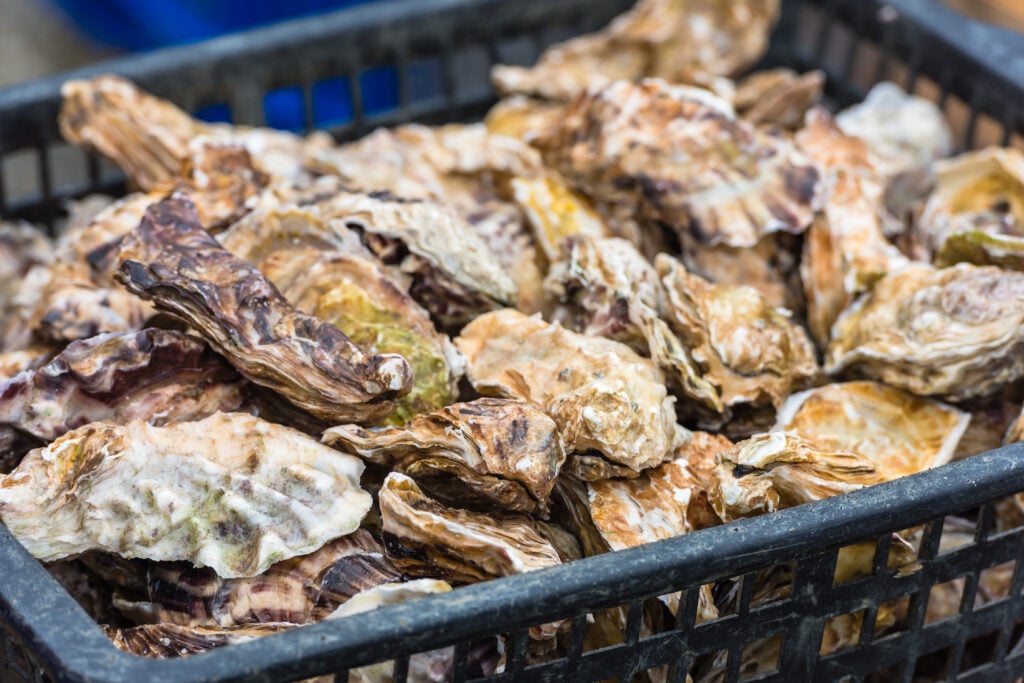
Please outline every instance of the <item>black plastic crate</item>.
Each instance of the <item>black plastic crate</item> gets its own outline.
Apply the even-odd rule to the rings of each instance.
[[[1024,674],[1024,528],[998,533],[993,525],[997,501],[1024,491],[1024,445],[1016,445],[855,493],[613,554],[463,588],[456,592],[293,631],[175,661],[147,661],[117,651],[92,621],[26,551],[0,526],[0,681],[287,681],[346,671],[372,663],[395,659],[394,680],[404,682],[412,654],[454,646],[453,680],[472,677],[470,642],[502,635],[506,654],[504,672],[485,680],[628,680],[639,672],[661,669],[670,681],[684,681],[689,664],[709,654],[722,653],[723,680],[824,681],[900,680],[1007,681]],[[312,125],[317,84],[329,78],[350,88],[353,118],[331,129],[341,140],[360,136],[376,126],[411,121],[437,122],[477,118],[494,102],[485,74],[493,61],[528,63],[550,42],[601,26],[632,3],[628,0],[396,0],[110,63],[0,91],[0,216],[22,217],[55,229],[64,199],[102,190],[119,192],[121,176],[94,157],[64,146],[56,126],[61,81],[112,70],[191,110],[225,104],[236,123],[262,124],[265,93],[297,86],[304,95],[307,125]],[[986,144],[1019,144],[1024,133],[1024,37],[967,20],[929,0],[787,0],[766,64],[826,69],[830,101],[842,106],[859,99],[875,81],[892,80],[944,104],[964,149]],[[525,660],[529,626],[569,618],[573,628],[568,657],[529,666]],[[622,605],[628,614],[623,644],[585,652],[583,634],[588,614]],[[371,114],[364,111],[359,75],[376,68],[395,69],[400,98],[396,109]],[[718,620],[695,624],[698,587],[731,578],[738,581],[736,608]],[[793,569],[789,596],[768,605],[751,605],[752,576],[761,570],[787,565]],[[645,599],[684,590],[677,623],[648,636],[640,629]],[[825,657],[819,655],[822,634],[831,618],[858,612],[863,623],[860,641]],[[921,526],[917,570],[903,575],[886,567],[893,532]],[[775,672],[744,679],[740,666],[744,647],[774,636],[782,639]],[[873,543],[874,563],[867,576],[836,585],[833,573],[841,547]],[[953,617],[926,624],[926,606],[934,587],[955,581],[960,591],[960,611]],[[981,573],[1009,562],[1014,566],[1008,597],[992,602],[976,601]],[[941,554],[938,543],[946,517],[968,516],[977,523],[973,541]],[[878,609],[902,600],[906,611],[904,628],[875,638]],[[983,660],[973,659],[979,642],[986,643]]]

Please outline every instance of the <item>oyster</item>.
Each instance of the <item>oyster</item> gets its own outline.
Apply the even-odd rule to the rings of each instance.
[[[540,100],[518,95],[514,95],[500,101],[491,108],[485,118],[485,124],[489,133],[513,137],[528,143],[535,137],[538,132],[551,125],[555,124],[562,111],[563,105],[560,103]]]
[[[803,328],[791,320],[786,310],[771,307],[757,289],[745,286],[712,284],[686,270],[679,261],[663,253],[656,258],[656,266],[666,290],[668,301],[666,315],[670,324],[690,351],[693,359],[703,371],[703,378],[720,393],[721,404],[732,411],[741,405],[755,408],[778,407],[789,394],[809,384],[819,374],[813,347]]]
[[[466,403],[458,403],[416,418],[402,428],[365,429],[355,425],[333,427],[324,433],[324,442],[340,450],[413,477],[434,497],[446,503],[462,507],[493,506],[510,511],[531,512],[543,510],[565,459],[565,454],[553,420],[532,404],[525,401],[485,398]]]
[[[0,315],[4,315],[12,300],[17,294],[23,278],[33,267],[47,264],[52,260],[53,244],[41,231],[26,223],[16,223],[0,222]]]
[[[562,257],[551,265],[546,283],[548,290],[564,304],[572,304],[567,314],[572,328],[587,335],[607,337],[624,343],[637,352],[650,357],[665,374],[670,385],[686,396],[717,412],[723,408],[716,388],[703,378],[687,349],[657,313],[665,307],[665,297],[657,272],[632,244],[620,238],[594,239],[584,235],[573,235],[562,241]]]
[[[1003,442],[1005,444],[1015,443],[1024,441],[1024,409],[1022,409],[1021,413],[1008,428],[1004,437]]]
[[[482,312],[516,302],[517,290],[515,283],[505,272],[494,254],[454,210],[433,201],[401,200],[387,194],[342,193],[315,205],[325,219],[336,219],[361,234],[364,242],[384,263],[396,266],[412,278],[410,294],[426,308],[443,327],[459,326]]]
[[[728,522],[744,517],[754,516],[848,492],[886,481],[885,477],[867,457],[852,452],[819,445],[794,433],[778,431],[752,437],[720,455],[720,463],[712,474],[708,497],[721,520]]]
[[[427,498],[412,479],[399,473],[391,473],[387,477],[379,494],[385,544],[390,558],[399,569],[415,576],[440,577],[455,582],[475,582],[557,565],[561,562],[555,549],[539,532],[530,518],[523,515],[492,516],[460,509],[447,507]]]
[[[547,49],[532,68],[497,66],[492,69],[492,80],[500,94],[520,93],[554,100],[569,100],[591,87],[600,87],[620,79],[635,80],[645,76],[658,77],[673,81],[729,89],[719,78],[741,72],[757,61],[767,49],[769,34],[779,13],[779,0],[745,0],[723,3],[712,0],[640,0],[631,10],[617,18],[602,31],[577,37]]]
[[[1024,273],[964,264],[941,270],[916,262],[880,280],[873,289],[844,312],[834,326],[824,371],[833,376],[845,370],[921,395],[936,395],[956,402],[989,394],[1024,375]]]
[[[278,251],[284,250],[313,249],[321,251],[335,251],[373,259],[373,254],[362,243],[358,234],[337,220],[324,220],[315,209],[307,206],[283,205],[270,208],[257,208],[216,237],[223,247],[239,258],[261,269],[266,259]]]
[[[469,379],[480,393],[522,399],[532,402],[553,418],[559,429],[567,453],[575,456],[572,466],[576,475],[598,479],[613,476],[636,476],[641,470],[657,465],[671,457],[672,450],[683,441],[685,431],[677,426],[673,398],[667,395],[662,374],[652,362],[639,356],[622,343],[578,334],[511,309],[484,314],[465,327],[454,343],[467,358]]]
[[[367,531],[360,529],[348,535],[330,542],[312,553],[275,563],[260,575],[250,578],[220,578],[211,568],[196,568],[184,563],[151,563],[145,574],[145,600],[140,602],[114,601],[119,609],[145,616],[154,623],[172,623],[185,626],[230,627],[244,624],[284,622],[298,624],[312,623],[332,613],[339,604],[366,589],[400,580],[402,575],[382,556],[383,549]]]
[[[123,78],[108,74],[85,80],[66,81],[60,90],[63,98],[59,121],[61,132],[67,141],[98,151],[116,162],[140,188],[146,191],[161,187],[181,176],[197,144],[241,147],[258,162],[262,169],[283,180],[298,180],[305,176],[305,161],[317,151],[332,144],[329,135],[320,133],[304,138],[276,130],[203,123],[194,119],[171,103],[148,94]]]
[[[1013,148],[990,148],[965,154],[935,164],[935,188],[927,201],[915,227],[928,252],[939,267],[965,262],[1024,270],[1024,154]]]
[[[31,451],[11,474],[0,479],[0,517],[14,536],[36,557],[46,562],[96,550],[156,560],[187,560],[200,567],[210,566],[222,577],[256,576],[280,561],[316,550],[327,542],[355,530],[373,502],[358,484],[363,465],[358,459],[341,454],[296,431],[241,413],[218,413],[203,420],[156,427],[137,419],[123,426],[99,422],[69,432],[45,448]]]
[[[649,79],[637,84],[620,81],[588,92],[573,102],[557,127],[549,129],[535,141],[549,163],[585,194],[629,207],[643,217],[665,223],[681,235],[692,235],[704,243],[752,248],[763,235],[780,231],[800,233],[810,224],[818,203],[819,174],[815,167],[785,139],[771,136],[736,118],[728,103],[701,89],[670,85],[661,80]]]
[[[102,624],[119,623],[119,617],[112,605],[112,586],[92,572],[82,563],[77,560],[66,560],[45,565],[45,569],[94,621]]]
[[[970,419],[953,455],[953,460],[958,460],[996,449],[1003,445],[1005,436],[1021,412],[1021,401],[1011,399],[1001,393],[986,399],[964,402],[957,406],[968,414]]]
[[[123,651],[137,656],[163,659],[196,654],[228,645],[246,642],[294,628],[295,624],[271,623],[226,627],[194,627],[171,624],[152,624],[126,628],[102,627],[114,646]]]
[[[732,104],[743,119],[753,124],[779,126],[793,131],[802,127],[806,112],[821,100],[825,79],[825,73],[817,69],[801,75],[785,67],[752,73],[738,82]]]
[[[185,320],[252,382],[275,389],[291,402],[322,419],[340,421],[381,420],[394,409],[394,399],[408,392],[413,377],[409,364],[399,356],[366,354],[334,326],[295,310],[257,269],[229,254],[200,226],[192,203],[177,194],[151,207],[139,227],[121,244],[118,278],[130,291],[153,301],[157,307]]]
[[[416,579],[405,583],[387,583],[372,587],[354,596],[326,617],[330,619],[336,619],[373,610],[392,605],[400,604],[429,595],[449,592],[453,589],[447,582],[435,579]]]
[[[953,149],[952,131],[941,109],[933,101],[907,93],[895,83],[883,82],[874,86],[863,101],[839,113],[836,118],[837,125],[848,135],[859,138],[866,143],[872,164],[880,174],[885,187],[886,203],[897,215],[901,215],[919,197],[928,190],[931,163],[950,154]]]
[[[821,168],[829,196],[822,211],[807,233],[800,268],[808,309],[807,314],[810,331],[821,348],[827,348],[831,327],[841,312],[860,294],[869,290],[878,279],[906,264],[907,260],[886,238],[882,228],[881,184],[868,158],[867,148],[861,140],[844,134],[824,109],[814,109],[808,114],[805,127],[796,134],[797,146]]]
[[[784,431],[812,441],[825,448],[850,451],[866,457],[887,480],[909,475],[950,462],[971,418],[969,414],[936,401],[922,398],[875,382],[859,381],[828,385],[791,396],[779,410],[774,431]]]
[[[396,407],[387,420],[388,424],[402,425],[417,415],[444,407],[458,398],[457,384],[464,371],[464,361],[447,336],[436,331],[428,313],[407,294],[402,284],[394,279],[375,259],[335,252],[322,252],[307,248],[278,251],[263,261],[260,268],[296,309],[332,324],[345,333],[354,344],[372,354],[395,354],[405,358],[413,371],[413,383],[409,392],[397,400]]]
[[[91,422],[103,421],[126,422],[137,418],[158,425],[204,418],[216,412],[240,409],[245,399],[240,376],[220,357],[199,340],[177,332],[150,328],[139,332],[101,335],[72,343],[41,368],[24,372],[0,385],[0,425],[11,427],[44,441],[51,441],[69,431]]]

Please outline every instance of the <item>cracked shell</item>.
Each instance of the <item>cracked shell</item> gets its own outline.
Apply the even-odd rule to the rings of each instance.
[[[152,560],[187,560],[200,567],[210,566],[223,578],[255,576],[281,560],[312,552],[331,540],[354,531],[371,506],[371,497],[358,486],[363,462],[329,448],[302,433],[240,413],[218,413],[203,420],[158,427],[137,420],[123,426],[97,422],[67,433],[46,447],[30,452],[12,473],[0,479],[0,517],[14,536],[36,557],[46,562],[96,550]]]

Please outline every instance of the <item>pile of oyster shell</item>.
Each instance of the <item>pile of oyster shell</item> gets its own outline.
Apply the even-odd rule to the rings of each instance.
[[[1024,437],[1024,157],[1018,149],[989,149],[953,156],[950,130],[938,108],[887,83],[836,117],[820,106],[824,75],[776,69],[744,75],[763,54],[779,9],[777,0],[731,2],[642,0],[604,30],[551,47],[532,68],[495,66],[492,79],[503,98],[481,124],[381,129],[356,142],[203,122],[111,75],[65,83],[60,125],[67,140],[108,156],[125,171],[135,191],[119,200],[92,197],[73,203],[65,232],[53,243],[28,225],[4,224],[1,237],[0,519],[67,587],[123,650],[170,658],[501,577],[708,528],[910,475]],[[527,657],[539,662],[565,653],[568,623],[533,627]],[[587,648],[623,642],[624,611],[608,609],[587,621]],[[473,643],[470,675],[501,671],[504,643],[495,637]],[[438,681],[452,672],[450,649],[413,657],[411,678]],[[698,620],[713,619],[737,597],[729,582],[701,590]],[[861,622],[849,616],[829,622],[822,652],[856,642]],[[910,571],[921,530],[909,529],[893,542],[892,569]],[[680,603],[678,594],[646,605],[645,631],[669,624]],[[789,580],[782,569],[759,576],[753,601],[777,597]],[[841,552],[836,578],[870,570],[870,552]],[[721,677],[723,661],[707,658],[690,670],[698,681]],[[1010,576],[986,572],[981,594],[1005,595]],[[879,612],[877,633],[905,618],[905,607]],[[384,665],[354,671],[353,680],[390,680]],[[943,535],[947,547],[971,537],[970,520]],[[957,612],[956,596],[928,603],[935,617]],[[751,673],[772,657],[754,648],[742,665]],[[1001,507],[1000,525],[1019,523],[1024,507]]]

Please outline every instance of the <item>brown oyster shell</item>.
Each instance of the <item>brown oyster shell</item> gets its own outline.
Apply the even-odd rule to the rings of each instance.
[[[809,384],[819,374],[813,347],[803,328],[791,320],[787,311],[771,307],[758,290],[748,286],[712,284],[688,271],[679,261],[663,253],[656,260],[656,265],[667,293],[666,317],[690,352],[697,366],[703,370],[703,378],[717,389],[724,407],[730,410],[742,405],[757,407],[777,407],[791,393]]]
[[[379,494],[379,499],[388,555],[397,567],[412,575],[441,577],[454,582],[475,582],[557,565],[561,562],[556,550],[539,532],[530,518],[523,515],[493,516],[445,506],[427,498],[412,479],[399,473],[391,473],[387,477]]]
[[[869,160],[867,147],[861,140],[845,135],[835,124],[831,116],[824,109],[814,109],[808,114],[805,127],[796,134],[796,143],[821,169],[829,196],[821,212],[806,234],[800,270],[807,304],[808,326],[815,340],[823,350],[827,346],[832,326],[839,315],[857,296],[871,288],[884,275],[905,265],[908,260],[886,239],[883,228],[882,186]]]
[[[649,79],[637,84],[620,81],[588,91],[569,106],[559,126],[548,130],[535,141],[548,163],[562,173],[574,187],[589,195],[628,206],[642,216],[662,222],[681,234],[691,234],[704,243],[753,247],[763,235],[780,231],[800,233],[811,223],[818,200],[819,173],[812,164],[785,139],[771,136],[736,118],[728,103],[701,89],[670,85],[662,80]]]
[[[827,448],[852,451],[866,457],[886,479],[895,479],[945,464],[951,460],[971,418],[969,414],[934,400],[926,399],[875,382],[859,381],[827,385],[791,396],[779,410],[774,430],[796,434]]]
[[[640,470],[660,464],[671,457],[672,450],[683,441],[685,431],[676,425],[674,399],[668,395],[661,372],[650,360],[640,357],[624,345],[607,339],[584,336],[508,308],[480,316],[464,329],[454,343],[467,358],[467,375],[477,390],[484,394],[525,399],[535,404],[552,417],[559,428],[567,453],[591,457],[610,466],[620,476],[635,476]],[[606,471],[590,472],[587,477],[605,478]]]
[[[72,343],[42,367],[22,373],[0,385],[0,425],[12,427],[43,441],[51,441],[70,430],[91,422],[102,421],[125,422],[139,418],[158,425],[204,418],[216,412],[236,410],[244,404],[242,379],[222,358],[214,353],[200,340],[178,332],[148,328],[139,332],[101,335]]]
[[[963,264],[939,271],[925,264],[914,263],[880,280],[872,291],[849,307],[836,322],[824,370],[832,376],[844,371],[879,380],[916,394],[938,396],[955,402],[989,394],[1024,375],[1024,273]]]
[[[126,628],[102,627],[105,633],[119,650],[141,657],[164,659],[197,654],[228,645],[246,642],[294,628],[295,624],[277,623],[266,623],[227,627],[184,626],[173,624],[151,624]]]
[[[743,119],[753,124],[777,126],[795,131],[803,125],[805,113],[821,100],[825,81],[825,73],[819,69],[800,74],[790,69],[778,68],[755,72],[737,82],[732,104]]]
[[[449,504],[472,508],[475,501],[515,512],[533,512],[543,510],[565,459],[565,455],[554,421],[532,404],[525,401],[485,398],[466,403],[458,403],[416,418],[403,427],[365,429],[355,425],[344,425],[328,429],[322,440],[332,447],[415,478],[433,497]]]
[[[196,213],[188,200],[176,195],[151,207],[139,227],[123,241],[119,255],[120,265],[117,277],[130,291],[153,301],[158,308],[183,319],[251,381],[278,391],[289,401],[319,417],[336,421],[379,421],[394,409],[394,399],[408,392],[413,377],[407,361],[396,355],[371,355],[363,352],[335,327],[295,310],[258,270],[230,254],[198,225]]]
[[[856,453],[823,446],[795,434],[781,431],[754,436],[720,455],[720,463],[712,475],[709,496],[715,511],[723,521],[729,522],[744,517],[754,516],[848,492],[885,481],[886,477],[867,458]]]

